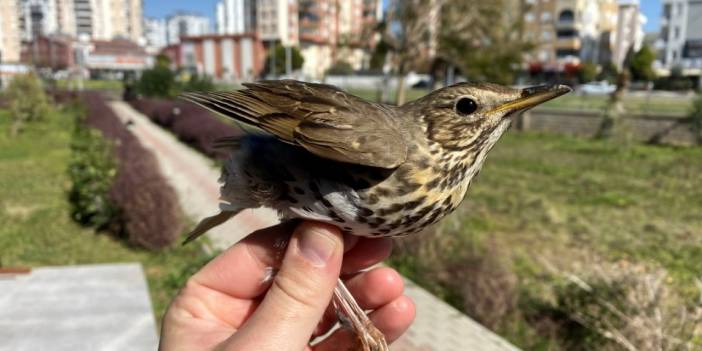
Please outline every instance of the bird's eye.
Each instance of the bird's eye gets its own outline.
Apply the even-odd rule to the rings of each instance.
[[[476,111],[478,107],[476,102],[472,99],[470,98],[464,97],[459,99],[456,103],[455,108],[456,112],[461,115],[469,115]]]

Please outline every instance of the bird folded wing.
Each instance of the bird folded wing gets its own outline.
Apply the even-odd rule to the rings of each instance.
[[[261,129],[288,143],[299,146],[318,156],[338,161],[382,168],[394,168],[404,162],[407,156],[407,147],[389,112],[359,98],[327,85],[286,80],[284,81],[265,81],[244,84],[248,89],[232,92],[196,93],[184,93],[183,97],[208,109]]]

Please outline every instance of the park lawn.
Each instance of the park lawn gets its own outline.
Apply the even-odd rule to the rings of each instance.
[[[628,262],[654,268],[662,267],[669,272],[673,289],[692,305],[698,300],[701,293],[694,284],[702,271],[702,148],[676,148],[640,145],[625,145],[554,135],[512,132],[508,133],[495,147],[461,207],[436,227],[435,245],[448,240],[444,254],[474,252],[468,256],[497,254],[508,262],[507,266],[517,278],[518,306],[524,316],[532,306],[529,301],[549,301],[555,281],[552,266],[563,272],[586,272],[592,264],[604,262]],[[417,279],[422,285],[460,308],[460,292],[447,289],[421,273],[422,266],[432,262],[417,263],[420,258],[395,255],[390,262],[411,278]],[[549,349],[547,341],[535,340],[523,328],[532,328],[529,322],[520,323],[509,320],[496,330],[524,349]]]
[[[155,315],[159,321],[168,304],[186,278],[210,258],[197,245],[184,246],[176,245],[172,248],[159,252],[152,252],[129,246],[125,242],[105,233],[96,233],[91,229],[82,227],[70,219],[70,208],[66,195],[70,185],[67,173],[67,167],[70,156],[70,137],[74,117],[64,112],[53,112],[43,121],[29,125],[17,138],[8,136],[9,118],[8,112],[0,110],[0,188],[2,192],[0,199],[0,263],[4,266],[40,266],[90,264],[124,262],[141,262],[147,277]]]
[[[626,96],[624,99],[624,106],[627,112],[633,114],[655,116],[675,116],[686,117],[691,111],[693,98],[687,97],[650,96],[650,98],[638,96]],[[609,96],[603,95],[593,95],[585,96],[572,93],[546,103],[541,108],[590,111],[598,112],[605,108],[608,102]]]
[[[123,82],[119,80],[107,80],[87,79],[83,81],[83,90],[102,90],[119,91],[123,90]],[[75,82],[70,81],[65,79],[56,81],[56,87],[60,89],[64,89],[75,88]]]

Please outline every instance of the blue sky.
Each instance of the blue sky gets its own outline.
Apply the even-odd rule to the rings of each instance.
[[[164,17],[178,10],[185,10],[199,13],[213,18],[215,6],[218,0],[144,0],[145,15],[152,17]],[[648,17],[649,20],[645,28],[647,32],[653,31],[657,31],[658,27],[660,14],[662,10],[661,0],[640,0],[644,14]]]

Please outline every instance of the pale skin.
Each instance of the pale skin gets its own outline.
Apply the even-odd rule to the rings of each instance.
[[[285,224],[255,232],[214,259],[188,280],[186,285],[172,302],[163,319],[160,350],[186,350],[190,351],[209,350],[311,350],[345,350],[355,345],[355,337],[346,329],[339,329],[322,341],[311,346],[309,341],[327,333],[337,318],[329,304],[338,276],[342,278],[362,308],[372,311],[369,316],[377,328],[383,332],[388,342],[396,340],[408,329],[415,316],[415,306],[409,298],[403,295],[403,283],[398,273],[392,269],[384,267],[368,268],[388,257],[392,248],[391,239],[372,239],[343,236],[335,226],[307,221],[300,224]],[[274,279],[267,279],[272,267],[278,271]],[[290,241],[286,248],[280,244]]]

